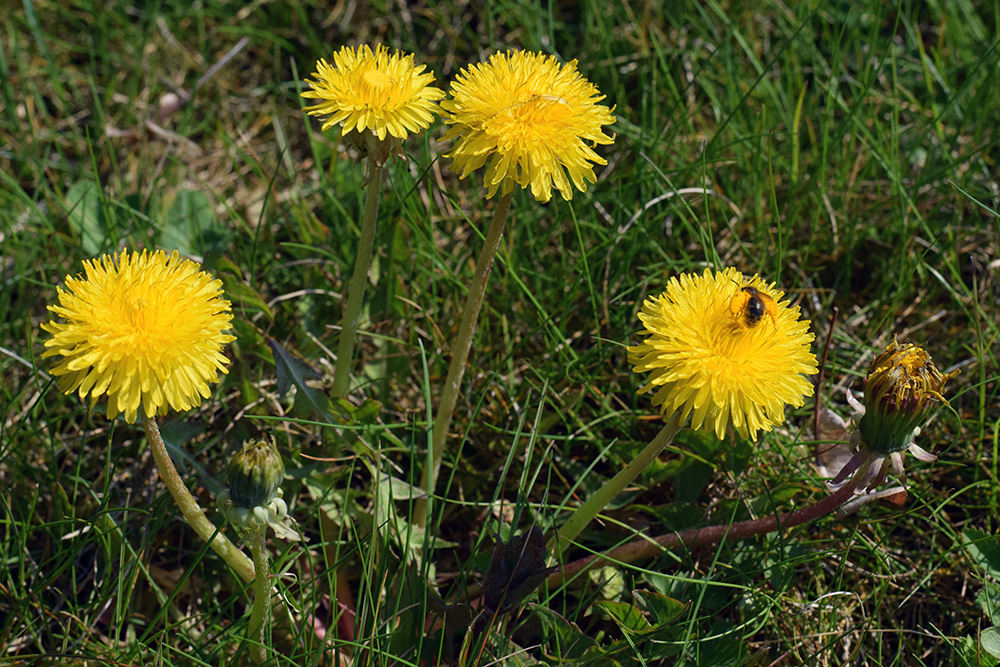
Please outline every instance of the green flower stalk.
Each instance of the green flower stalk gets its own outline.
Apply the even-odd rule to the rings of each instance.
[[[248,542],[253,558],[256,575],[254,582],[254,600],[248,627],[249,636],[256,638],[250,647],[251,655],[257,664],[262,664],[267,658],[267,644],[266,621],[268,616],[271,593],[269,581],[270,575],[269,556],[265,541],[267,526],[273,526],[279,535],[288,537],[290,520],[280,485],[284,477],[284,465],[272,438],[245,441],[240,452],[232,457],[227,466],[228,488],[221,493],[217,500],[220,510]]]
[[[604,134],[603,126],[614,123],[613,110],[599,103],[605,96],[576,70],[576,61],[561,65],[554,57],[522,51],[493,54],[487,62],[463,68],[450,87],[451,98],[440,103],[450,128],[443,139],[455,142],[446,156],[452,159],[451,170],[463,178],[485,166],[486,199],[500,194],[462,315],[461,325],[452,347],[452,357],[433,426],[428,464],[422,473],[421,484],[428,497],[418,499],[414,511],[414,522],[424,528],[428,512],[428,499],[433,498],[449,430],[485,292],[485,287],[500,241],[515,188],[529,189],[536,201],[549,202],[554,188],[566,202],[572,199],[574,190],[586,192],[587,182],[597,182],[592,166],[607,164],[593,149],[593,145],[613,143],[615,137]]]
[[[418,133],[431,125],[438,110],[436,101],[444,97],[443,91],[430,85],[436,77],[431,73],[424,73],[425,65],[415,66],[413,55],[389,52],[385,46],[377,46],[374,52],[367,45],[359,48],[343,47],[333,55],[333,66],[323,59],[318,61],[313,81],[306,80],[311,89],[302,93],[302,97],[320,100],[317,104],[303,108],[308,115],[324,117],[322,131],[341,124],[344,134],[361,149],[362,156],[367,156],[366,194],[359,246],[345,308],[332,391],[334,398],[342,398],[347,394],[356,338],[372,256],[384,165],[391,155],[403,156],[401,143],[412,133]]]
[[[427,496],[418,498],[414,510],[414,522],[419,526],[425,526],[431,497],[436,486],[448,434],[460,390],[480,311],[484,301],[486,286],[504,230],[511,201],[512,193],[499,197],[484,245],[480,253],[456,338],[453,344],[452,357],[445,383],[442,390],[431,436],[430,461],[423,469],[420,487],[428,491]]]
[[[884,482],[890,469],[905,481],[903,453],[908,450],[921,461],[933,462],[937,457],[918,446],[914,441],[930,412],[940,405],[949,405],[943,394],[946,381],[957,375],[958,371],[945,375],[936,368],[929,354],[920,347],[912,344],[898,344],[895,340],[870,363],[864,382],[864,402],[859,402],[848,390],[847,401],[855,410],[856,429],[852,435],[851,444],[854,455],[830,483],[837,486],[852,476],[858,493],[873,489]]]

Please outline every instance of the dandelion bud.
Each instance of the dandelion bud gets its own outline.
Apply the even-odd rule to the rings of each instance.
[[[266,505],[274,499],[279,489],[284,476],[284,465],[272,438],[264,438],[260,440],[250,440],[245,442],[241,451],[231,458],[227,467],[227,479],[229,483],[230,498],[237,507],[251,508]]]
[[[935,367],[928,353],[921,348],[912,344],[900,345],[894,340],[886,350],[872,361],[864,382],[864,400],[865,412],[859,423],[860,436],[871,450],[885,455],[905,450],[912,444],[921,424],[935,404],[948,404],[942,393],[946,381],[955,374],[943,375]]]
[[[873,490],[884,482],[891,466],[897,476],[904,478],[903,451],[908,450],[921,461],[930,462],[936,460],[936,456],[919,447],[913,440],[920,431],[919,427],[935,404],[949,404],[942,394],[946,381],[959,373],[945,375],[939,372],[926,351],[912,344],[899,345],[895,340],[870,365],[864,384],[864,402],[858,402],[848,390],[847,400],[856,411],[857,430],[852,435],[851,444],[855,454],[831,482],[835,487],[850,478],[854,480],[856,494]]]
[[[220,510],[233,525],[244,534],[262,535],[268,525],[283,539],[297,541],[301,538],[290,516],[280,487],[284,476],[284,465],[272,437],[266,437],[259,440],[246,441],[241,451],[231,458],[227,467],[227,477],[230,487],[222,491],[217,498],[217,504]]]

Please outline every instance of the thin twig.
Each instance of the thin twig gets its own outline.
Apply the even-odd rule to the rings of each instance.
[[[815,394],[814,428],[813,435],[814,439],[819,439],[819,430],[821,395],[822,387],[825,373],[825,369],[835,324],[838,318],[839,312],[839,308],[834,306],[832,315],[825,343],[817,380]]]

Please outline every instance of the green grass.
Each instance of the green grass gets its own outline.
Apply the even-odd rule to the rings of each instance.
[[[229,451],[261,431],[276,435],[288,466],[285,493],[308,544],[270,543],[275,568],[297,576],[277,583],[295,609],[293,623],[274,624],[275,665],[334,665],[333,647],[351,652],[359,665],[435,664],[442,652],[434,594],[457,604],[488,569],[493,533],[553,528],[648,442],[660,427],[622,346],[636,342],[638,304],[678,273],[731,266],[777,281],[812,321],[819,351],[837,308],[822,403],[846,416],[845,387],[858,390],[869,359],[894,337],[924,345],[942,370],[960,369],[943,408],[917,441],[941,457],[934,465],[908,459],[909,497],[902,508],[871,503],[849,518],[828,517],[789,532],[605,571],[583,584],[545,591],[488,631],[473,632],[469,655],[450,664],[584,664],[579,641],[590,641],[624,665],[991,665],[977,634],[999,622],[995,535],[998,509],[998,327],[1000,10],[995,3],[956,0],[946,3],[555,3],[375,3],[87,3],[24,3],[0,29],[0,372],[0,468],[3,570],[0,577],[0,664],[244,665],[248,591],[182,522],[158,479],[140,430],[56,391],[39,356],[56,287],[86,259],[125,246],[179,248],[224,280],[235,314],[230,373],[199,409],[164,420],[165,436],[194,493],[211,507]],[[441,495],[427,537],[404,533],[410,504],[394,499],[424,466],[429,422],[491,207],[477,174],[461,182],[449,170],[439,124],[406,146],[410,160],[389,165],[352,401],[378,400],[379,419],[352,432],[317,422],[278,390],[269,337],[329,379],[363,203],[362,171],[349,147],[301,113],[301,79],[341,45],[379,42],[411,52],[446,85],[462,67],[504,48],[527,48],[573,60],[615,107],[617,138],[589,191],[542,206],[519,192],[493,274],[445,458]],[[801,507],[827,494],[815,470],[811,404],[754,447],[683,430],[666,454],[580,536],[576,556],[649,535]],[[660,594],[681,602],[678,615],[647,634],[625,632],[612,615],[640,599],[651,623],[669,605]],[[337,625],[336,592],[357,604],[353,641]],[[160,101],[179,89],[193,93],[189,103],[161,118]],[[196,82],[244,36],[249,43],[195,91]],[[460,629],[468,620],[457,606],[447,616]]]

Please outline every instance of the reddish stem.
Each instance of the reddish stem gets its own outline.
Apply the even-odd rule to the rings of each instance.
[[[602,554],[596,554],[570,563],[549,577],[546,582],[550,588],[556,587],[591,568],[607,564],[621,564],[654,557],[667,550],[683,547],[689,550],[709,545],[749,538],[778,530],[791,528],[814,520],[835,510],[853,497],[856,482],[850,481],[835,492],[810,506],[786,513],[725,525],[717,525],[664,535],[654,539],[641,539],[612,549]]]

